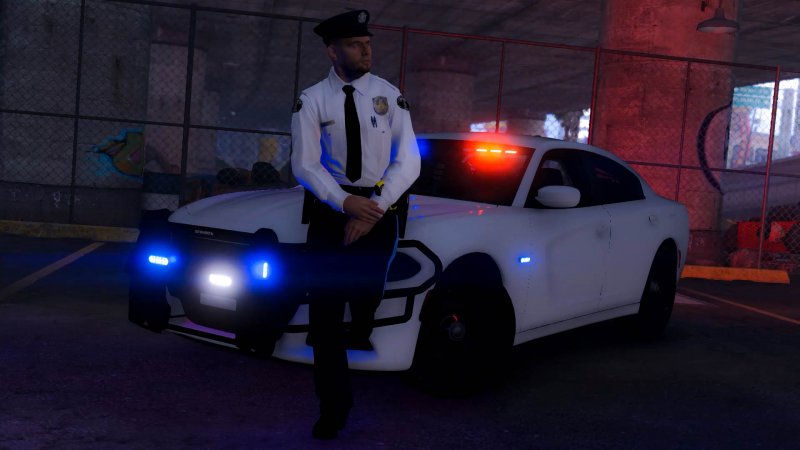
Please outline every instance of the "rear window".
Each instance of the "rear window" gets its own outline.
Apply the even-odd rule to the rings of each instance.
[[[510,206],[515,196],[533,152],[532,148],[458,140],[428,140],[422,139],[418,141],[421,155],[421,174],[410,190],[414,194]]]

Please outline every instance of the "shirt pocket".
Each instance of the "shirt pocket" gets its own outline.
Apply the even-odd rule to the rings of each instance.
[[[322,137],[328,139],[336,139],[339,135],[343,133],[343,124],[338,123],[341,121],[332,118],[330,119],[323,119],[320,124],[320,128]]]
[[[377,136],[385,135],[390,136],[390,126],[389,121],[387,115],[380,115],[373,113],[368,118],[368,123],[366,124],[372,134],[379,135]]]
[[[389,121],[386,115],[371,114],[367,119],[367,135],[371,147],[376,147],[381,150],[388,152],[391,146],[391,130]]]

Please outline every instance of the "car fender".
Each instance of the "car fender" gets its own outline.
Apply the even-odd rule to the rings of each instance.
[[[499,307],[511,323],[503,326],[508,326],[511,331],[515,329],[515,318],[514,309],[509,296],[504,286],[501,272],[495,260],[489,254],[478,252],[463,255],[455,259],[444,269],[435,286],[427,295],[421,311],[419,319],[423,321],[429,318],[430,313],[433,309],[432,305],[445,295],[456,289],[471,292],[487,290],[492,293],[492,300],[497,302],[495,306]]]

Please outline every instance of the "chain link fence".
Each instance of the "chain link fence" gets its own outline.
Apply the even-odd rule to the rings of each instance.
[[[311,31],[318,20],[132,0],[33,0],[0,3],[0,196],[0,219],[125,226],[135,226],[142,209],[167,209],[210,196],[241,190],[285,188],[296,184],[290,170],[292,106],[300,91],[325,77],[330,66],[319,38]],[[629,161],[660,195],[685,203],[690,214],[690,263],[799,270],[800,249],[800,73],[782,73],[780,68],[741,65],[479,36],[470,36],[374,25],[373,72],[402,89],[410,103],[417,133],[479,131],[536,135],[599,145]]]

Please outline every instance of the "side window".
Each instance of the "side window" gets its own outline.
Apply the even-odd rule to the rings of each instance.
[[[581,200],[577,207],[592,206],[592,198],[590,194],[590,186],[586,177],[582,154],[587,153],[579,150],[561,149],[547,151],[537,170],[526,200],[525,207],[545,209],[535,198],[539,190],[543,187],[555,185],[569,186],[577,188],[581,193]]]
[[[587,160],[587,166],[593,195],[597,204],[607,204],[638,200],[645,199],[639,178],[632,172],[618,163],[608,158],[596,154],[592,154]]]

